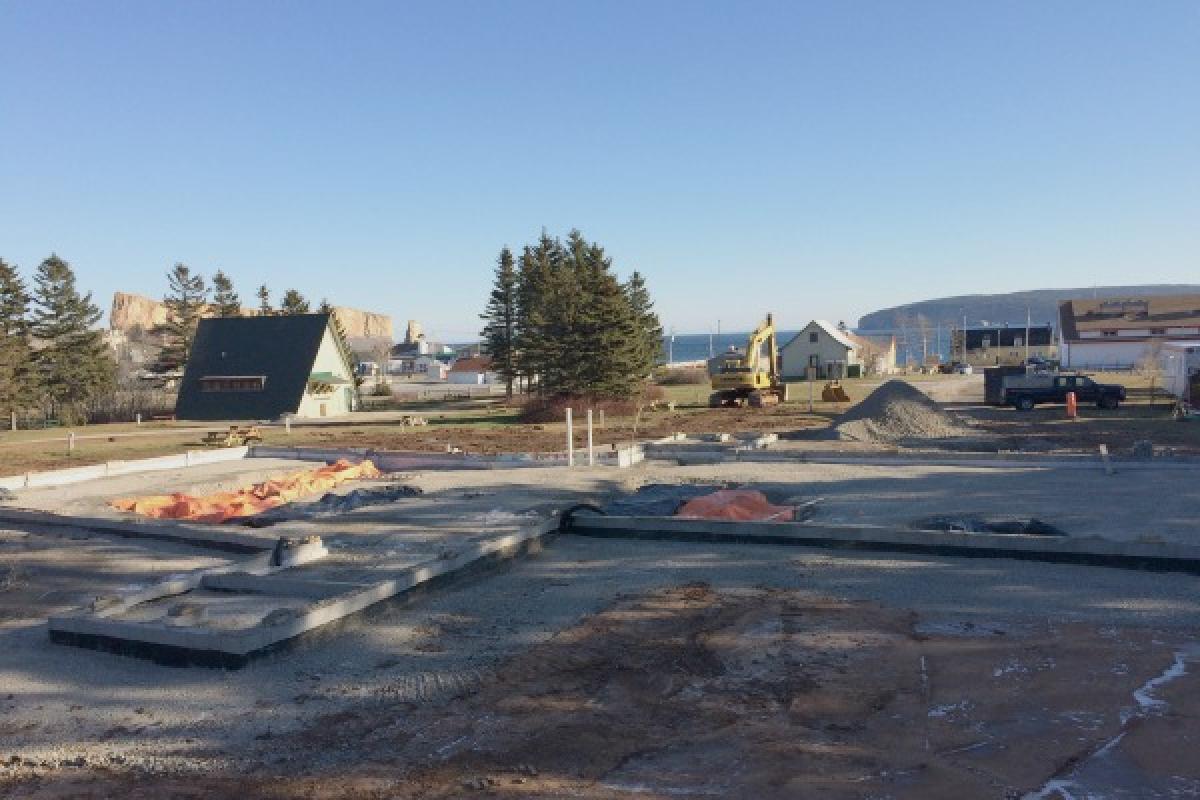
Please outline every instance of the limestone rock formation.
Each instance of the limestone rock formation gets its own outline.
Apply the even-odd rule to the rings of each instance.
[[[110,329],[128,334],[136,330],[149,331],[167,322],[167,307],[160,301],[133,293],[115,292],[109,318]],[[348,337],[392,338],[392,321],[388,315],[340,306],[336,306],[333,311]],[[243,308],[243,315],[252,316],[257,313],[255,309]]]

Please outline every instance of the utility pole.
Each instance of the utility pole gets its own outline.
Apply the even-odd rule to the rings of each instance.
[[[1029,342],[1031,323],[1031,312],[1029,307],[1027,305],[1027,319],[1025,333],[1025,364],[1028,366],[1030,354],[1030,340]]]

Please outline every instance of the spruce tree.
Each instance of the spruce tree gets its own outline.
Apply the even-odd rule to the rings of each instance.
[[[630,309],[639,347],[637,355],[638,372],[644,376],[649,376],[663,357],[663,330],[659,319],[653,308],[653,304],[643,277],[635,270],[623,287]]]
[[[30,346],[28,313],[30,297],[25,285],[16,269],[0,258],[0,410],[6,418],[32,405],[37,397],[36,376],[32,368],[32,351]]]
[[[512,251],[505,246],[498,257],[493,288],[485,312],[479,316],[486,322],[481,334],[484,351],[490,356],[494,371],[505,381],[507,398],[513,397],[513,386],[517,373],[516,350],[517,304],[517,288],[518,281]]]
[[[261,285],[257,290],[256,295],[259,301],[259,305],[258,312],[260,316],[269,316],[275,314],[270,301],[270,292],[266,285]]]
[[[171,271],[167,273],[169,290],[163,301],[167,309],[167,321],[157,331],[163,336],[163,347],[157,362],[157,371],[166,372],[183,368],[188,360],[198,323],[206,307],[207,291],[202,275],[191,273],[190,267],[178,262]]]
[[[285,290],[280,306],[280,313],[284,315],[290,315],[305,314],[310,312],[310,307],[308,302],[298,290],[292,289]]]
[[[234,288],[231,280],[222,270],[218,270],[212,279],[213,289],[213,313],[218,317],[239,317],[242,313],[240,299]]]
[[[44,397],[49,401],[51,409],[64,422],[84,421],[85,404],[110,388],[114,384],[116,365],[111,352],[104,342],[101,332],[93,328],[101,317],[101,311],[92,301],[91,293],[80,294],[76,286],[76,278],[69,264],[53,254],[40,264],[34,279],[34,310],[30,327],[30,334],[42,347],[34,353],[33,362]]]

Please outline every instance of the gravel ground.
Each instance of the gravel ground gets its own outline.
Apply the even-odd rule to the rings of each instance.
[[[71,532],[6,531],[0,538],[0,563],[25,563],[24,579],[0,590],[0,788],[33,797],[104,796],[118,789],[83,789],[108,772],[122,776],[296,772],[297,752],[316,771],[356,768],[360,763],[357,740],[320,741],[344,717],[375,728],[395,724],[416,709],[443,709],[455,720],[457,699],[497,681],[505,664],[604,611],[692,585],[706,587],[713,614],[744,614],[749,592],[802,592],[808,600],[887,608],[886,620],[908,619],[914,636],[952,638],[964,632],[1038,636],[1039,648],[1079,635],[1094,649],[1069,656],[1127,670],[1105,698],[1105,735],[1113,735],[1122,712],[1115,701],[1171,664],[1172,655],[1200,640],[1200,608],[1193,576],[1010,561],[843,553],[770,546],[611,541],[559,536],[543,553],[402,603],[389,603],[237,671],[169,668],[134,659],[50,644],[42,619],[85,594],[226,558],[190,548]],[[482,471],[411,476],[429,496],[456,495],[474,512],[488,505],[510,510],[583,499],[652,482],[764,482],[793,487],[797,496],[822,497],[818,519],[898,522],[932,513],[1000,511],[1038,516],[1077,535],[1195,540],[1194,510],[1200,497],[1191,470],[1104,475],[1102,471],[862,467],[839,465],[740,464],[688,467],[649,464],[636,469]],[[206,468],[199,483],[221,486],[294,463]],[[115,487],[82,484],[63,495],[68,507],[91,513]],[[1084,674],[1064,662],[1041,690],[1058,691]],[[170,475],[156,474],[141,485],[171,489]],[[853,613],[875,625],[894,624],[857,606]],[[1190,654],[1178,685],[1195,688]],[[1102,648],[1107,638],[1124,643],[1110,653]],[[1192,736],[1191,715],[1178,722]]]

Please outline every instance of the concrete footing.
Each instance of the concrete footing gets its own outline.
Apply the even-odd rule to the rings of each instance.
[[[669,517],[618,517],[582,512],[571,517],[567,532],[592,537],[774,544],[995,558],[1006,558],[1200,574],[1200,547],[1165,543],[1127,542],[1052,536],[989,534],[913,530],[904,528],[864,525],[841,525],[795,522],[743,522],[684,519]]]
[[[159,584],[134,597],[100,604],[76,613],[50,618],[49,631],[52,641],[149,659],[166,665],[238,668],[253,658],[291,644],[302,637],[384,601],[420,590],[539,547],[543,538],[559,530],[557,514],[512,533],[471,541],[458,549],[445,550],[427,561],[394,570],[378,569],[375,574],[387,577],[368,583],[322,580],[318,570],[284,572],[263,567],[260,561],[271,558],[269,553],[219,570],[206,570]],[[173,595],[183,595],[196,589],[288,599],[272,610],[268,602],[255,624],[233,629],[173,624],[160,618],[148,622],[136,621],[135,606]]]

